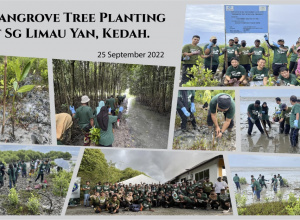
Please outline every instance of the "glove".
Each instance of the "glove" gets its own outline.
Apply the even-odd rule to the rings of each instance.
[[[183,60],[190,60],[190,57],[189,56],[185,56],[184,58],[183,56]]]
[[[111,108],[110,109],[109,107],[108,112],[111,113]]]
[[[258,116],[258,119],[261,120],[261,116]]]
[[[191,103],[191,111],[192,113],[196,112],[195,105],[194,103]]]
[[[249,118],[252,123],[254,124],[255,122],[255,120],[251,117]]]
[[[222,52],[218,55],[221,56],[223,55],[223,52]]]
[[[253,76],[252,72],[249,72],[248,75],[249,78],[252,78]]]
[[[281,82],[281,79],[279,79],[275,82],[278,84],[282,83]]]
[[[72,114],[73,114],[77,113],[75,111],[74,105],[73,108],[70,104],[69,109],[70,109]]]
[[[209,43],[207,48],[210,49],[211,46],[213,46],[213,43],[211,42]]]
[[[264,38],[267,42],[268,41],[268,37],[266,33],[264,36]]]
[[[294,120],[294,127],[297,128],[298,128],[298,120]]]
[[[273,45],[279,48],[281,46],[279,45],[273,41]]]
[[[256,191],[254,191],[253,194],[256,195]]]
[[[266,111],[262,111],[263,115],[265,112]]]
[[[274,113],[278,114],[281,114],[281,111],[277,111]]]
[[[181,109],[183,113],[184,113],[187,118],[188,116],[189,118],[190,114],[185,107],[182,107]]]
[[[119,112],[122,112],[123,111],[123,107],[122,106],[119,108]]]

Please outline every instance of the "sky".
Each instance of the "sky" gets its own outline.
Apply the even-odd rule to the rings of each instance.
[[[300,159],[299,157],[295,157],[289,156],[290,157],[278,156],[269,156],[263,155],[259,156],[255,155],[229,155],[229,163],[230,167],[300,167]]]
[[[116,164],[116,168],[123,170],[128,167],[138,170],[145,173],[152,178],[162,183],[166,182],[181,173],[200,163],[205,160],[210,159],[218,155],[212,153],[190,152],[182,152],[174,151],[170,152],[160,151],[151,151],[129,150],[112,150],[101,150],[105,155],[106,161],[111,161]]]
[[[216,36],[218,40],[218,44],[225,44],[225,33],[224,10],[224,5],[187,5],[186,12],[186,16],[184,34],[183,45],[191,43],[192,35],[200,35],[200,43],[198,44],[208,43],[211,36]],[[295,27],[298,26],[297,21],[297,14],[299,14],[299,6],[289,5],[269,5],[269,30],[270,42],[275,41],[276,43],[278,39],[283,38],[285,41],[285,45],[291,47],[297,41],[300,34]],[[254,39],[260,39],[262,43],[264,40],[264,33],[260,34],[226,34],[226,41],[237,36],[241,42],[241,40],[246,40],[248,46],[254,46]]]
[[[276,96],[283,97],[289,97],[292,95],[300,96],[300,94],[298,90],[296,89],[271,89],[257,90],[243,89],[241,90],[240,91],[240,96],[243,97],[278,97]]]

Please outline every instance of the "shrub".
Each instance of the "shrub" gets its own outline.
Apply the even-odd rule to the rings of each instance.
[[[245,177],[240,177],[240,184],[245,185],[243,184],[247,184],[247,181]]]
[[[9,193],[8,196],[9,201],[11,205],[17,205],[19,202],[19,196],[15,188],[11,188]]]
[[[59,172],[58,172],[56,176],[52,179],[53,183],[53,194],[59,196],[66,196],[72,176],[72,172],[68,172],[64,170]]]
[[[34,196],[31,192],[31,197],[29,199],[27,203],[28,210],[29,210],[31,214],[36,215],[40,214],[39,213],[39,209],[40,205],[38,197]]]
[[[247,199],[246,195],[242,195],[238,193],[236,195],[235,193],[236,202],[238,207],[245,207],[246,205]]]
[[[287,205],[287,207],[285,207],[285,209],[288,215],[300,215],[300,201],[297,201],[297,198],[296,201],[296,202],[292,204]]]
[[[292,203],[296,203],[297,202],[297,198],[296,198],[294,193],[290,193],[289,195],[288,202],[294,204]]]
[[[288,179],[283,178],[283,184],[284,186],[288,186],[289,184],[287,180]]]
[[[276,194],[276,195],[280,202],[282,201],[283,197],[283,193],[279,190]]]

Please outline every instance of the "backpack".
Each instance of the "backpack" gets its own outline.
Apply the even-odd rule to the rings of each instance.
[[[130,204],[129,210],[135,212],[139,212],[141,207],[140,204],[132,204],[131,206]]]

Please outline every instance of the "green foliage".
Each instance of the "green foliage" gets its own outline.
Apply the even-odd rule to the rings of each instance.
[[[243,194],[242,196],[240,193],[238,193],[236,194],[235,195],[236,202],[238,207],[242,207],[246,206],[247,198],[247,196]]]
[[[72,172],[68,172],[64,170],[61,171],[56,173],[55,177],[52,179],[53,189],[52,191],[54,195],[58,196],[65,197],[68,191],[70,181],[71,181],[72,176]]]
[[[99,143],[100,137],[101,133],[100,135],[101,129],[99,128],[94,127],[90,129],[90,133],[89,137],[90,137],[92,143],[97,144]]]
[[[296,198],[294,193],[290,193],[289,195],[288,202],[293,204],[297,202],[297,198]]]
[[[283,178],[283,184],[284,186],[288,186],[289,184],[287,179],[285,178]]]
[[[240,177],[240,184],[245,185],[243,184],[247,184],[247,181],[245,177]]]
[[[279,190],[276,194],[276,195],[280,202],[281,200],[282,202],[283,197],[283,193]]]
[[[19,196],[15,188],[11,188],[9,193],[8,195],[8,199],[10,203],[10,205],[13,205],[14,206],[18,204],[19,202]]]
[[[31,196],[28,200],[27,205],[29,212],[33,215],[38,215],[39,213],[39,208],[40,206],[39,199],[36,195],[35,197],[31,192]]]

